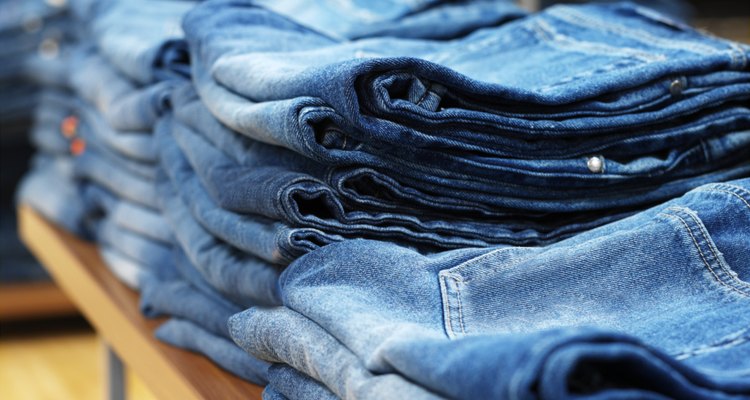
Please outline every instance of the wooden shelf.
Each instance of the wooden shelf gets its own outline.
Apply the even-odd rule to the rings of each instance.
[[[103,338],[129,367],[138,375],[159,399],[261,399],[262,388],[240,379],[219,368],[203,356],[169,346],[156,340],[153,335],[154,330],[164,319],[148,320],[140,314],[138,306],[138,294],[119,281],[105,266],[93,244],[83,241],[47,221],[28,206],[21,206],[18,210],[20,236],[58,284]]]
[[[52,281],[39,282],[7,283],[0,284],[0,321],[21,320],[75,315],[79,312],[76,307],[68,298]]]

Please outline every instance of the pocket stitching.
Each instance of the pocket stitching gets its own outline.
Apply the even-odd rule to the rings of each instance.
[[[454,267],[443,270],[438,273],[440,281],[444,323],[444,327],[449,338],[456,338],[461,334],[466,336],[465,322],[463,312],[463,306],[461,298],[461,290],[459,284],[468,282],[462,276],[454,271],[459,271],[464,268],[490,256],[505,251],[516,249],[516,247],[509,246],[504,248],[496,249],[480,256],[468,260]],[[450,309],[454,309],[456,317],[454,318]],[[457,332],[454,328],[455,324],[461,330]],[[452,288],[448,278],[453,281]]]
[[[699,254],[702,261],[717,282],[735,292],[745,297],[750,297],[750,294],[746,293],[742,290],[734,286],[729,282],[727,282],[719,276],[709,262],[707,261],[706,256],[700,246],[692,230],[687,222],[681,216],[666,212],[661,215],[679,220],[684,227],[691,238],[695,247]],[[666,210],[669,211],[684,211],[680,208],[675,208],[677,207]],[[705,235],[703,239],[707,239]],[[717,262],[720,259],[716,258]],[[716,257],[715,253],[713,257]]]

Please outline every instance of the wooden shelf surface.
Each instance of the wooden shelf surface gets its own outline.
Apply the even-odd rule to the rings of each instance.
[[[75,315],[79,312],[77,308],[59,288],[54,282],[48,281],[38,282],[6,283],[0,284],[0,321],[7,321]]]
[[[261,399],[262,388],[240,379],[222,370],[205,357],[164,344],[154,339],[153,332],[165,319],[146,319],[140,314],[137,293],[120,282],[104,265],[94,245],[84,241],[50,223],[28,206],[22,206],[18,209],[19,231],[22,239],[48,271],[59,286],[75,304],[97,331],[122,359],[145,383],[159,399]]]

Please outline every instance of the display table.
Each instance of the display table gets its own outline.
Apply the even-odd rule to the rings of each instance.
[[[221,369],[202,356],[161,343],[154,338],[153,332],[165,319],[146,319],[139,312],[137,293],[119,281],[104,265],[94,245],[84,241],[50,223],[28,206],[21,206],[18,210],[19,230],[22,240],[48,271],[58,285],[79,309],[113,351],[109,358],[109,388],[110,398],[124,398],[121,372],[118,357],[139,376],[154,394],[161,399],[260,399],[262,388],[240,379]]]
[[[47,281],[40,282],[6,283],[0,284],[0,322],[69,316],[77,315],[77,308],[53,282]]]

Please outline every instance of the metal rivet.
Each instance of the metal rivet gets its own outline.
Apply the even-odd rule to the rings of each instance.
[[[670,91],[671,95],[676,96],[678,96],[682,94],[684,87],[684,83],[682,79],[676,79],[671,82],[670,87]]]
[[[46,3],[51,6],[59,8],[65,6],[67,2],[67,0],[46,0]]]
[[[50,59],[56,58],[59,53],[59,46],[57,41],[51,38],[47,38],[41,42],[39,48],[39,52],[43,58]]]
[[[590,157],[587,161],[587,166],[589,170],[593,173],[602,173],[603,171],[604,163],[602,158],[598,156],[592,156],[594,157]]]
[[[28,33],[32,33],[37,32],[43,27],[43,21],[41,18],[37,17],[33,17],[24,21],[22,25],[24,30]]]

